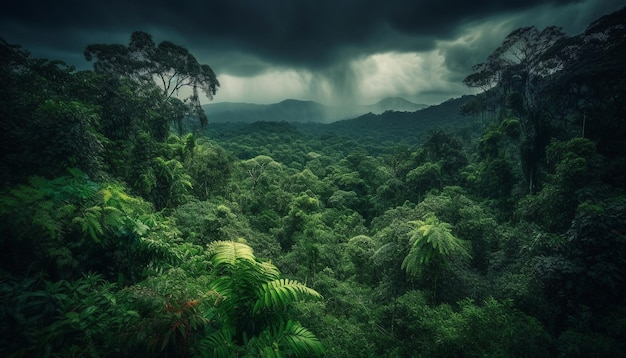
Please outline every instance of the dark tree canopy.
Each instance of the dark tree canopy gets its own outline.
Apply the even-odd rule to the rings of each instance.
[[[494,50],[488,57],[486,62],[478,64],[473,67],[474,72],[464,79],[464,83],[470,87],[480,88],[484,90],[487,97],[485,103],[494,107],[498,117],[510,116],[517,117],[522,130],[523,145],[520,149],[523,165],[524,173],[529,184],[529,191],[532,192],[535,185],[538,164],[541,159],[543,149],[547,143],[550,129],[541,106],[541,98],[539,89],[551,74],[558,69],[553,60],[545,56],[552,46],[566,36],[559,27],[552,26],[540,31],[534,27],[528,27],[520,28],[510,33],[504,40],[501,46]]]
[[[209,65],[199,63],[193,55],[185,48],[168,41],[155,45],[151,35],[145,32],[137,31],[131,35],[128,47],[120,44],[94,44],[87,46],[84,55],[88,61],[94,60],[94,70],[98,72],[126,76],[140,83],[150,84],[155,83],[161,88],[164,99],[168,99],[177,94],[183,87],[190,87],[192,91],[191,97],[187,98],[192,114],[199,116],[202,123],[206,123],[206,116],[200,106],[198,91],[202,91],[211,101],[220,85],[215,73]]]
[[[474,73],[464,78],[464,83],[470,87],[477,87],[486,90],[498,85],[510,90],[517,90],[523,96],[527,106],[533,105],[532,90],[538,76],[544,76],[549,72],[552,64],[545,60],[544,54],[552,45],[566,36],[561,29],[554,26],[548,27],[541,31],[534,27],[520,28],[510,33],[504,40],[501,46],[494,50],[488,57],[486,62],[473,66]]]

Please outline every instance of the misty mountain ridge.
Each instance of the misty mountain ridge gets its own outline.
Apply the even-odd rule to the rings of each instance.
[[[214,123],[229,122],[244,122],[248,123],[260,121],[308,123],[306,122],[328,123],[360,116],[367,113],[380,114],[387,111],[412,112],[428,107],[428,105],[414,103],[399,97],[389,97],[370,105],[336,106],[328,106],[312,101],[306,101],[291,99],[287,99],[277,103],[264,105],[260,104],[231,102],[211,103],[202,106],[210,121]]]
[[[452,98],[437,105],[433,105],[416,111],[394,111],[388,110],[378,114],[372,112],[346,119],[331,122],[299,121],[287,121],[219,122],[210,117],[208,129],[210,137],[221,138],[227,138],[248,133],[260,133],[267,132],[269,136],[278,133],[287,134],[297,132],[319,138],[342,138],[351,139],[368,146],[372,150],[385,143],[391,143],[413,145],[420,142],[429,130],[436,128],[462,128],[470,130],[480,123],[479,119],[473,116],[462,114],[462,106],[475,99],[476,95],[466,95],[456,98]],[[313,102],[304,102],[293,100],[288,100],[276,104],[274,108],[288,109],[293,106],[299,109],[306,108],[313,110],[319,109],[320,104]]]
[[[331,135],[356,139],[373,138],[380,142],[389,141],[401,142],[407,140],[415,143],[425,133],[432,128],[459,127],[467,126],[476,121],[476,118],[462,114],[461,107],[476,97],[472,95],[466,95],[458,98],[453,98],[436,105],[414,111],[386,111],[379,114],[369,113],[356,117],[324,124],[320,123],[296,123],[296,127],[304,133],[324,136]]]
[[[413,102],[407,100],[401,97],[387,97],[372,105],[366,106],[363,106],[371,108],[370,112],[374,114],[379,114],[383,113],[387,111],[408,112],[412,112],[423,109],[429,107],[429,105],[423,104],[417,104]]]

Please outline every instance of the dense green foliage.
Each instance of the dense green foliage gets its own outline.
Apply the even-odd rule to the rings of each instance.
[[[421,115],[387,113],[325,126],[266,122],[196,126],[186,105],[140,75],[169,68],[153,64],[134,74],[111,70],[107,54],[164,50],[160,58],[188,53],[170,42],[155,47],[148,34],[134,33],[130,47],[102,44],[88,49],[100,59],[95,71],[77,71],[60,62],[33,58],[20,47],[0,42],[1,150],[0,174],[0,355],[4,357],[266,356],[393,357],[595,357],[626,355],[626,313],[626,230],[624,86],[624,10],[597,20],[580,36],[568,37],[555,30],[517,29],[465,82],[473,86],[485,86],[486,92],[427,109],[429,114],[448,113],[452,103],[470,116],[451,115],[438,126],[410,123]],[[389,132],[382,123],[397,118]],[[523,50],[526,57],[510,55]]]

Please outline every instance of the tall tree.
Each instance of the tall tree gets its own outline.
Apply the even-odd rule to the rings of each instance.
[[[626,104],[623,99],[626,86],[626,72],[623,61],[626,56],[626,6],[618,11],[602,17],[589,25],[583,34],[557,42],[547,55],[558,69],[551,77],[551,81],[542,89],[541,96],[554,111],[559,111],[563,127],[572,135],[584,137],[596,141],[599,153],[610,158],[624,158],[625,152],[623,142],[626,130],[623,119],[623,114],[626,110]],[[615,183],[623,183],[624,171],[612,175]]]
[[[541,31],[533,27],[526,27],[515,30],[506,37],[501,46],[494,50],[488,57],[486,62],[478,64],[473,67],[473,73],[464,79],[464,83],[470,87],[485,89],[485,95],[493,100],[485,103],[497,103],[496,108],[499,117],[512,116],[519,118],[523,136],[520,150],[523,167],[529,186],[529,192],[534,190],[537,167],[543,151],[549,140],[548,125],[545,115],[540,105],[539,86],[551,72],[555,70],[553,61],[546,60],[545,53],[558,41],[566,37],[559,27],[550,26]]]
[[[478,64],[473,67],[473,73],[464,79],[464,83],[470,87],[477,87],[487,90],[498,86],[507,94],[513,91],[518,91],[523,98],[525,107],[529,109],[535,105],[537,101],[535,88],[541,76],[544,76],[549,69],[546,65],[543,55],[552,45],[566,36],[561,29],[554,26],[548,27],[541,31],[534,27],[520,28],[509,34],[504,40],[501,46],[494,50],[488,57],[486,62]]]
[[[167,101],[185,87],[191,87],[192,94],[187,98],[190,114],[198,116],[204,126],[207,121],[206,115],[200,106],[198,90],[200,90],[211,100],[220,84],[214,72],[209,65],[199,63],[193,55],[185,48],[168,41],[164,41],[156,45],[153,40],[151,35],[145,32],[138,31],[131,34],[130,42],[127,47],[120,44],[94,44],[87,46],[84,54],[86,59],[90,61],[95,59],[94,66],[95,71],[128,77],[142,84],[155,84],[161,88],[163,97]]]

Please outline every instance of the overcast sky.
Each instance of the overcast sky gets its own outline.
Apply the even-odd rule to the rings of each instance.
[[[547,1],[527,0],[379,0],[137,0],[87,0],[33,1],[14,1],[11,8],[5,6],[0,14],[0,36],[10,43],[21,45],[35,56],[62,60],[81,69],[92,68],[82,57],[85,46],[96,43],[118,43],[128,45],[131,32],[139,30],[152,34],[156,43],[166,40],[184,46],[202,63],[211,65],[221,84],[214,102],[274,103],[287,98],[318,101],[325,104],[372,103],[389,96],[400,96],[417,103],[436,104],[471,92],[461,81],[470,74],[472,65],[483,62],[512,30],[525,26],[535,26],[540,29],[552,25],[560,26],[569,35],[580,34],[591,21],[626,6],[626,0]]]

